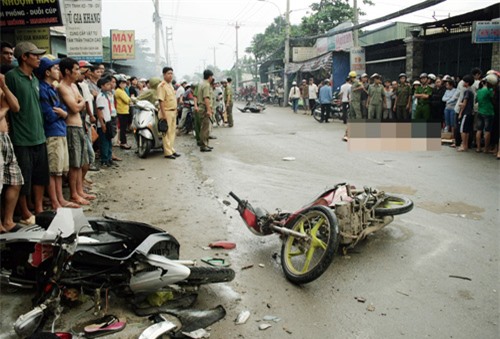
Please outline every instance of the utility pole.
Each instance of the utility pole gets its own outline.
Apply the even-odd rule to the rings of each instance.
[[[173,40],[172,39],[172,28],[167,26],[166,27],[166,46],[165,51],[166,61],[167,65],[172,66],[169,55],[169,41]]]
[[[353,0],[354,18],[354,24],[355,26],[359,24],[359,15],[358,11],[357,0]],[[354,29],[353,32],[353,44],[355,48],[359,47],[358,32],[359,32],[358,29]]]
[[[284,90],[283,98],[284,100],[284,104],[285,108],[288,102],[288,77],[286,72],[289,64],[290,54],[290,0],[287,0],[286,11],[286,28],[285,49],[284,72],[283,80],[284,82],[283,86]]]
[[[158,75],[161,71],[160,58],[160,33],[162,29],[161,24],[161,19],[159,13],[159,0],[155,0],[154,4],[155,8],[155,11],[153,15],[153,19],[155,23],[155,64],[156,72]]]
[[[238,50],[238,29],[242,26],[240,26],[237,21],[234,25],[236,32],[236,38],[235,61],[235,68],[236,78],[235,76],[236,91],[238,91],[239,87],[239,69]],[[233,24],[229,24],[232,26],[233,26]]]
[[[216,66],[216,51],[217,47],[215,45],[213,48],[213,56],[214,63],[213,65],[215,70]]]

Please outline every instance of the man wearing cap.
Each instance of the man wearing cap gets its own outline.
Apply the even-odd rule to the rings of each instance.
[[[201,121],[200,132],[200,152],[210,152],[213,148],[209,146],[209,138],[211,119],[213,115],[212,99],[213,95],[212,85],[213,79],[213,73],[210,69],[206,69],[203,74],[204,81],[200,84],[197,90],[197,98],[198,114]]]
[[[43,199],[44,189],[49,183],[49,174],[46,143],[43,125],[43,119],[39,102],[39,82],[32,72],[39,67],[41,55],[45,54],[45,50],[40,49],[30,42],[20,42],[15,46],[14,55],[18,61],[19,66],[8,72],[5,77],[7,85],[19,102],[20,108],[19,112],[10,115],[11,129],[10,133],[16,156],[24,178],[24,184],[21,189],[19,200],[21,219],[20,223],[31,225],[35,223],[35,217],[28,208],[27,197],[31,195],[34,201],[35,213],[41,213],[43,209]]]
[[[300,89],[295,81],[292,82],[292,86],[290,89],[289,94],[289,98],[292,104],[292,109],[294,113],[297,113],[298,107],[298,103],[301,96]]]
[[[348,74],[352,80],[350,100],[350,114],[353,119],[362,119],[361,98],[361,94],[364,90],[362,82],[356,78],[357,74],[353,70]]]
[[[170,67],[164,67],[162,71],[164,80],[160,83],[157,90],[160,107],[158,118],[167,120],[168,129],[166,133],[164,133],[162,138],[164,154],[165,158],[174,160],[181,155],[175,151],[174,147],[176,132],[177,103],[175,90],[172,85],[173,75],[173,69]]]
[[[381,77],[378,73],[374,73],[370,78],[375,82],[369,87],[368,92],[367,106],[368,108],[368,118],[373,119],[377,121],[381,121],[383,109],[385,108],[384,94],[384,90],[381,81]]]
[[[431,113],[430,104],[430,98],[432,94],[432,88],[428,84],[428,76],[425,72],[420,75],[420,80],[421,86],[417,87],[415,93],[415,97],[417,100],[417,104],[415,114],[415,120],[420,121],[429,121]]]
[[[48,192],[53,211],[61,207],[79,208],[79,205],[66,200],[63,195],[62,180],[62,176],[67,174],[69,170],[69,157],[68,152],[66,124],[65,120],[68,116],[67,109],[61,101],[57,92],[54,87],[54,83],[60,80],[59,59],[50,60],[48,57],[42,57],[40,63],[40,67],[35,71],[40,80],[40,103],[44,119],[44,127],[46,139],[50,178],[50,183],[48,187]]]
[[[411,86],[407,82],[407,77],[405,73],[399,74],[399,79],[400,83],[396,91],[396,97],[394,107],[395,107],[396,119],[397,122],[405,122],[409,121],[409,116],[411,100]]]
[[[223,81],[224,91],[224,101],[226,109],[227,120],[229,128],[234,126],[233,116],[232,114],[233,102],[233,90],[231,85],[232,81],[230,77]]]

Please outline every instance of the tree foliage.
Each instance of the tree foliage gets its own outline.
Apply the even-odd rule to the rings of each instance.
[[[311,36],[324,33],[345,21],[353,20],[354,16],[354,11],[351,5],[351,0],[321,0],[310,5],[310,9],[302,19],[300,25],[291,25],[291,37]],[[246,50],[247,53],[253,54],[258,61],[263,61],[273,59],[284,59],[284,49],[286,24],[283,17],[278,17],[266,28],[265,32],[254,35],[251,44]],[[316,40],[312,39],[308,41],[297,43],[297,46],[313,46]],[[372,0],[359,0],[364,4],[373,5]],[[365,14],[360,11],[359,15]]]

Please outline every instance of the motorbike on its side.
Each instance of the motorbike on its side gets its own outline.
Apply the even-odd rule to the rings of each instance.
[[[311,202],[295,212],[283,212],[279,209],[274,213],[270,213],[261,208],[255,208],[246,200],[241,200],[232,191],[228,194],[238,202],[237,210],[250,231],[256,235],[263,236],[274,234],[279,234],[282,240],[281,255],[281,264],[286,278],[291,282],[297,284],[309,283],[322,275],[330,265],[340,244],[344,249],[352,248],[369,234],[379,230],[393,221],[394,216],[409,212],[413,207],[413,202],[407,198],[390,195],[376,189],[365,187],[360,190],[346,183],[341,183],[322,193]]]
[[[142,100],[135,103],[136,108],[133,117],[132,126],[137,146],[138,156],[141,158],[146,158],[153,149],[162,149],[162,145],[161,134],[158,130],[158,121],[157,112],[155,106],[149,101]]]
[[[72,302],[69,296],[80,291],[94,297],[94,307],[98,309],[101,304],[101,294],[110,292],[130,300],[140,301],[146,299],[148,295],[159,291],[194,292],[203,284],[231,281],[236,276],[232,269],[225,267],[208,267],[196,266],[196,261],[179,259],[180,244],[172,235],[158,228],[144,223],[104,218],[86,218],[81,209],[72,209],[60,208],[57,213],[47,212],[37,215],[37,225],[26,227],[16,232],[0,234],[0,255],[1,265],[0,280],[2,284],[23,288],[36,288],[32,310],[18,317],[13,328],[20,337],[28,337],[41,328],[49,317],[55,317],[54,323],[63,311],[63,302]]]

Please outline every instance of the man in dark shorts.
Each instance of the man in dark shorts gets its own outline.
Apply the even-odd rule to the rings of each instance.
[[[39,100],[39,81],[33,72],[40,64],[40,56],[45,54],[45,50],[40,49],[30,42],[21,42],[16,45],[14,55],[18,61],[19,66],[8,72],[5,77],[7,85],[19,102],[20,108],[19,112],[10,114],[11,131],[10,136],[14,147],[14,151],[21,169],[24,180],[24,184],[21,189],[18,203],[21,215],[20,223],[27,225],[35,224],[35,217],[28,207],[28,198],[31,194],[34,204],[35,214],[43,212],[43,198],[45,186],[49,185],[49,174],[46,141],[43,125],[43,120]]]
[[[474,93],[470,88],[474,82],[474,78],[470,75],[466,75],[463,79],[465,90],[464,94],[463,99],[460,105],[460,110],[458,119],[459,123],[462,140],[462,145],[456,150],[460,152],[464,152],[468,150],[469,140],[469,135],[473,130],[473,126],[474,118],[473,114],[474,98]]]

